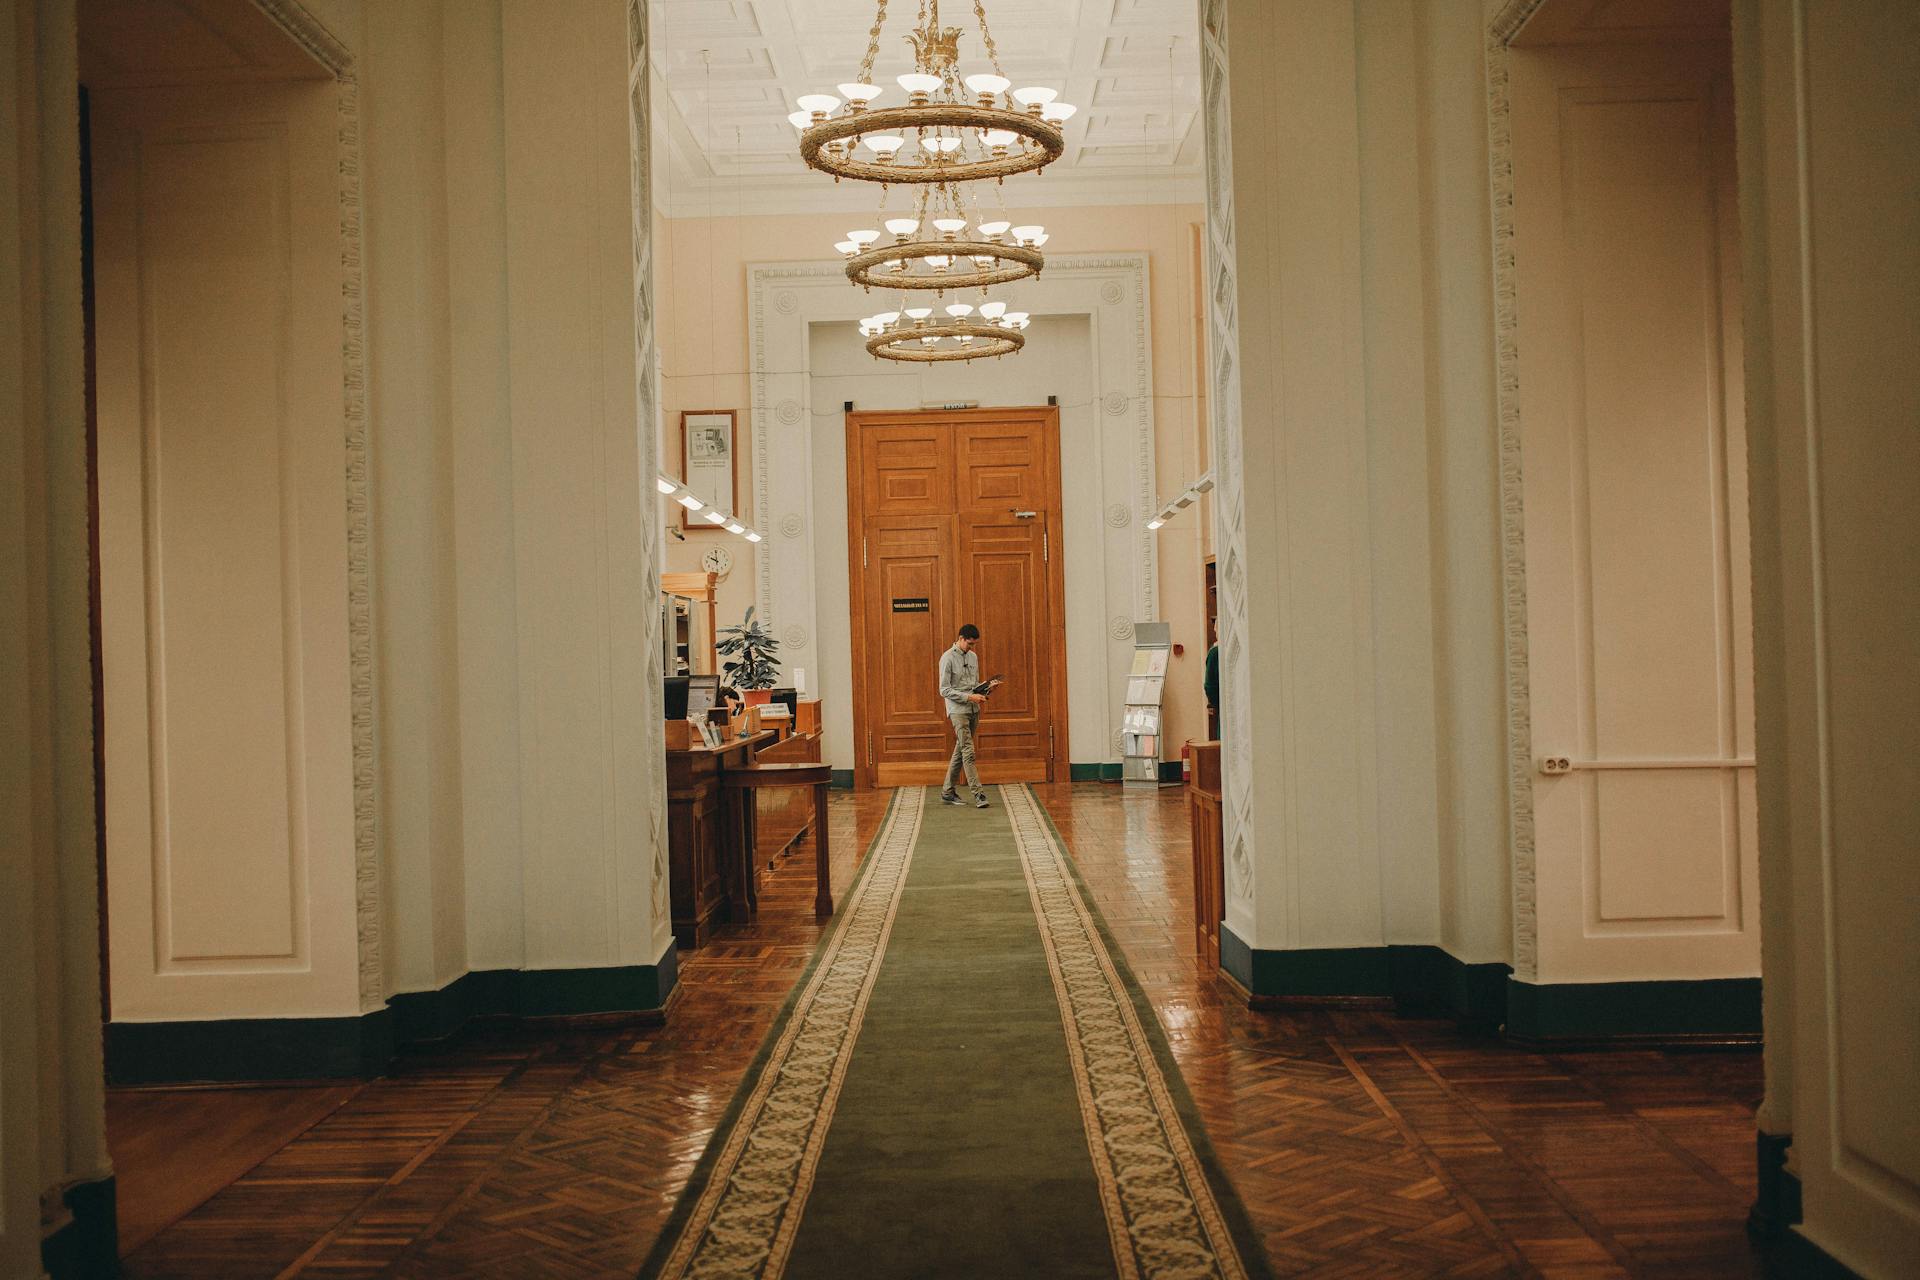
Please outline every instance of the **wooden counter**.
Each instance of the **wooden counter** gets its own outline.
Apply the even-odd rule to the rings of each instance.
[[[1219,966],[1220,934],[1224,912],[1224,888],[1222,787],[1220,769],[1220,744],[1216,741],[1191,744],[1192,774],[1188,788],[1193,866],[1196,953],[1209,969]]]
[[[728,910],[724,868],[732,864],[726,844],[733,826],[724,820],[722,780],[725,770],[753,763],[759,749],[775,740],[772,732],[762,732],[743,739],[729,739],[716,749],[700,745],[666,751],[669,816],[671,919],[677,945],[691,950],[705,942]]]

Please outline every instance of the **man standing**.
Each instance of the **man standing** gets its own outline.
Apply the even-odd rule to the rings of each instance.
[[[941,655],[938,667],[939,688],[946,713],[954,729],[956,741],[941,795],[943,803],[957,805],[963,803],[956,789],[963,768],[977,808],[986,808],[990,805],[980,783],[976,765],[974,738],[981,707],[986,701],[986,694],[980,691],[978,661],[973,651],[980,634],[976,625],[969,623],[962,626],[953,645]]]

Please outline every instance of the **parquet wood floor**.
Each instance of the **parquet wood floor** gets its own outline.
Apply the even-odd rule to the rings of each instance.
[[[1738,1277],[1761,1274],[1741,1229],[1753,1192],[1753,1114],[1760,1088],[1759,1054],[1637,1051],[1549,1054],[1521,1051],[1445,1023],[1354,1011],[1250,1012],[1203,971],[1192,956],[1186,814],[1179,788],[1134,795],[1097,783],[1038,788],[1164,1026],[1206,1126],[1280,1275],[1324,1277],[1639,1276]],[[665,1027],[479,1030],[450,1047],[411,1056],[127,1255],[127,1276],[629,1277],[647,1251],[821,931],[811,915],[811,848],[803,844],[769,879],[758,924],[730,928],[682,961],[682,988]],[[842,893],[885,808],[885,793],[833,795],[834,892]],[[202,1126],[223,1125],[223,1093],[198,1094]]]

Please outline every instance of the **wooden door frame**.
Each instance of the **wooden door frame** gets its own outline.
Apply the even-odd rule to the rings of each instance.
[[[1051,672],[1049,781],[1071,759],[1068,727],[1064,581],[1064,553],[1059,410],[1055,405],[943,410],[846,410],[845,415],[853,727],[855,762],[853,773],[856,790],[873,788],[875,767],[867,752],[868,730],[865,571],[863,561],[864,515],[862,427],[891,425],[995,423],[1023,419],[1035,421],[1041,426],[1049,495],[1046,520],[1047,553],[1045,559],[1051,637],[1047,649]],[[1052,561],[1051,547],[1062,547],[1062,561]]]

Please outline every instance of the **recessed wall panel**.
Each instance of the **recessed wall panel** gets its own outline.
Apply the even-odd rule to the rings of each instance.
[[[207,133],[151,141],[142,151],[139,235],[145,386],[143,405],[149,664],[156,876],[156,940],[159,962],[285,958],[295,954],[300,772],[294,741],[300,702],[289,638],[298,626],[290,521],[284,392],[289,240],[285,134],[271,128],[223,136]]]

